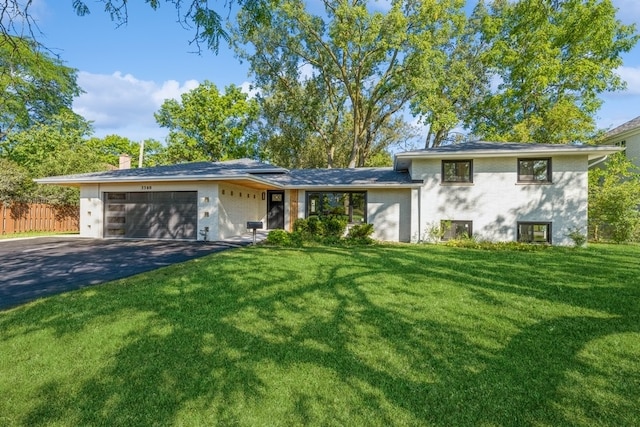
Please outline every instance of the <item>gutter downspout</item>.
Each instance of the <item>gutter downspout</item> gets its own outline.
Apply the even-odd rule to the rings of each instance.
[[[589,169],[607,160],[609,156],[607,155],[604,156],[598,159],[592,163],[588,164],[588,169]]]

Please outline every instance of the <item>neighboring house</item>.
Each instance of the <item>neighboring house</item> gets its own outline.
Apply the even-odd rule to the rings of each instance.
[[[612,145],[626,148],[626,157],[633,162],[636,166],[640,167],[640,116],[604,133],[602,144],[608,145]]]
[[[323,169],[290,170],[246,159],[214,163],[205,162],[103,172],[37,179],[38,183],[76,186],[80,188],[80,236],[99,238],[161,238],[166,239],[221,240],[245,233],[247,221],[263,221],[267,229],[292,229],[295,219],[325,214],[345,214],[351,224],[370,223],[374,225],[374,238],[385,241],[415,242],[435,238],[447,239],[462,234],[492,241],[531,241],[564,245],[572,243],[567,233],[573,230],[587,230],[587,171],[590,164],[622,149],[618,147],[474,142],[396,154],[393,168]]]

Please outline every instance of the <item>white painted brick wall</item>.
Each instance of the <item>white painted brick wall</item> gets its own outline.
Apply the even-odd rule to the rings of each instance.
[[[96,184],[82,185],[80,191],[80,235],[83,237],[102,238],[104,233],[104,205],[103,200],[105,192],[170,191],[198,191],[198,215],[197,236],[198,240],[203,240],[204,236],[199,233],[208,225],[210,229],[208,237],[211,241],[217,239],[218,233],[218,217],[216,195],[217,184],[196,182],[173,183],[144,182],[144,183]],[[209,197],[209,202],[205,202],[205,197]],[[209,212],[208,218],[204,212]]]
[[[262,200],[261,195],[262,191],[231,184],[221,183],[219,186],[219,207],[218,212],[219,216],[218,220],[219,228],[218,239],[224,239],[229,237],[241,235],[247,232],[246,225],[246,221],[263,221],[266,228],[266,201]]]
[[[95,238],[99,238],[103,237],[103,213],[104,209],[99,185],[94,184],[90,185],[83,185],[80,189],[80,202],[79,233],[81,237]]]
[[[312,190],[316,191],[367,191],[367,222],[372,224],[374,228],[373,238],[382,241],[409,242],[411,239],[411,222],[412,218],[411,213],[411,189],[372,189],[351,188],[347,189],[342,189]],[[298,218],[305,218],[306,214],[306,192],[301,189],[298,193]]]
[[[402,242],[409,242],[411,238],[411,189],[369,189],[367,192],[367,222],[372,224],[374,228],[374,233],[372,237],[376,240]]]
[[[473,236],[478,239],[496,241],[514,241],[517,237],[517,222],[522,221],[552,222],[552,244],[567,245],[573,242],[565,235],[572,229],[580,229],[586,233],[587,219],[587,156],[563,156],[552,158],[553,184],[517,184],[517,157],[503,158],[474,159],[473,166],[474,175],[472,184],[453,185],[441,183],[441,160],[413,160],[414,179],[424,179],[425,183],[422,189],[420,210],[422,220],[420,226],[423,240],[427,238],[427,230],[432,226],[438,226],[442,220],[464,220],[473,221]]]

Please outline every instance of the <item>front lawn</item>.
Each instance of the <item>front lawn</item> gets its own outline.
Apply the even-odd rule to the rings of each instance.
[[[386,245],[348,248],[319,247],[296,249],[249,247],[218,254],[104,285],[47,299],[0,313],[0,425],[130,426],[199,425],[282,426],[299,425],[381,426],[386,425],[482,426],[640,426],[640,246],[593,245],[585,249],[553,248],[536,252],[492,251],[420,245]]]

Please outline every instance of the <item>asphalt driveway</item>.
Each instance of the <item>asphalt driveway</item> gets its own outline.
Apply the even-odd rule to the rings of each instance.
[[[222,242],[188,242],[137,240],[104,240],[69,237],[45,237],[41,238],[0,241],[0,310],[24,303],[41,297],[56,294],[129,276],[227,249],[244,245],[249,242],[226,243]]]

